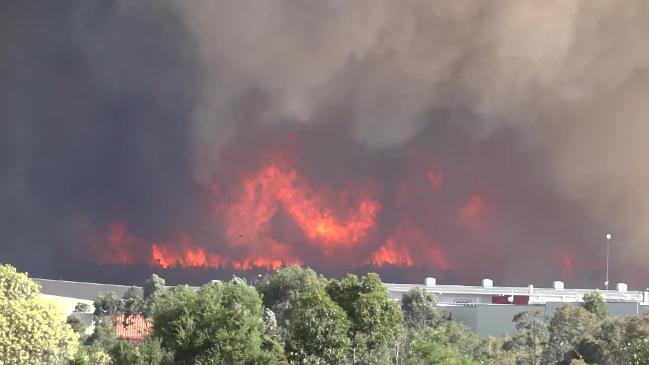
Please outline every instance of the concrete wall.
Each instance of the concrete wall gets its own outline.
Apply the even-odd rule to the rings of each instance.
[[[482,337],[493,336],[506,336],[511,337],[517,332],[512,318],[517,314],[523,312],[537,310],[544,311],[544,306],[540,305],[482,305],[477,307],[478,308],[476,333]]]
[[[512,320],[515,315],[522,312],[537,310],[544,312],[547,316],[551,318],[557,310],[565,305],[578,305],[578,303],[550,302],[545,304],[515,305],[483,304],[463,306],[440,306],[441,309],[451,314],[451,319],[462,323],[477,333],[480,337],[497,336],[513,336],[516,332],[516,328]],[[621,303],[613,302],[607,303],[610,313],[614,316],[632,316],[649,312],[649,305],[641,305],[638,303]]]

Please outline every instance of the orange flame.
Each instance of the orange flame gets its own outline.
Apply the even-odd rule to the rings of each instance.
[[[155,243],[151,243],[151,264],[159,266],[163,268],[168,268],[174,266],[205,267],[220,267],[226,265],[226,260],[215,254],[207,254],[203,248],[192,245],[191,238],[187,235],[182,235],[180,249],[176,244],[170,245],[162,245]]]
[[[462,222],[474,231],[477,232],[481,231],[484,227],[484,220],[486,216],[487,211],[487,207],[485,201],[479,194],[474,194],[470,196],[468,201],[461,210],[459,215]]]
[[[360,193],[356,209],[337,209],[342,215],[336,215],[332,207],[342,205],[347,200],[345,194],[336,194],[316,191],[293,169],[287,167],[281,161],[265,166],[253,175],[244,178],[241,188],[235,194],[240,198],[234,204],[218,207],[217,211],[224,211],[228,222],[227,233],[231,244],[252,247],[266,246],[270,238],[270,222],[281,207],[285,211],[302,231],[312,245],[326,252],[333,248],[354,246],[364,240],[375,225],[375,218],[380,208],[379,203],[370,197],[366,189]]]
[[[372,256],[369,261],[369,263],[377,266],[390,265],[394,265],[413,266],[413,262],[411,256],[410,251],[406,245],[402,243],[396,243],[393,238],[389,238],[384,246],[381,246]]]
[[[413,266],[414,264],[423,265],[433,265],[441,269],[446,270],[450,267],[447,259],[444,253],[439,246],[426,237],[426,235],[409,221],[406,221],[397,227],[387,240],[385,244],[376,251],[367,262],[376,266],[391,265],[396,265]],[[413,260],[409,247],[413,247],[417,249],[416,255]]]
[[[574,279],[574,274],[572,258],[570,256],[567,251],[557,248],[556,248],[551,251],[551,255],[552,261],[556,264],[561,267],[562,272],[562,276],[566,279],[570,280]]]
[[[136,261],[133,256],[133,252],[138,244],[137,238],[129,234],[125,225],[121,223],[114,223],[109,225],[107,232],[100,238],[92,238],[91,241],[92,248],[99,252],[100,262],[107,264],[132,264]]]

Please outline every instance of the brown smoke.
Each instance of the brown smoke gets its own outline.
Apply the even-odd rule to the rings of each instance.
[[[242,0],[234,1],[197,1],[176,3],[193,37],[204,72],[201,101],[195,112],[201,171],[204,179],[216,165],[220,150],[243,130],[332,122],[322,112],[335,109],[353,138],[375,151],[407,143],[431,122],[425,116],[440,112],[450,113],[454,122],[481,139],[503,128],[516,128],[520,139],[536,156],[537,167],[546,171],[552,189],[567,200],[587,205],[596,221],[605,222],[607,227],[592,227],[594,231],[617,230],[624,239],[626,260],[640,261],[647,255],[649,202],[645,189],[649,184],[649,171],[644,160],[649,152],[649,103],[645,102],[649,84],[645,74],[649,61],[649,21],[649,4],[645,1],[568,0],[542,1],[310,1],[280,0],[263,2]],[[598,248],[601,242],[581,242]],[[254,103],[241,103],[244,98]]]

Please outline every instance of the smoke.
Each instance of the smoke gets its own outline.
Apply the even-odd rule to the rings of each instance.
[[[642,164],[648,151],[645,95],[648,87],[649,46],[645,45],[649,4],[643,1],[401,1],[238,1],[59,3],[45,6],[6,2],[0,20],[0,122],[0,228],[5,238],[0,258],[52,276],[67,273],[61,258],[98,245],[103,256],[119,253],[113,263],[145,262],[151,246],[166,248],[164,260],[185,264],[201,260],[242,264],[247,259],[272,266],[281,259],[310,264],[335,273],[357,269],[359,264],[413,264],[412,268],[391,273],[394,280],[420,280],[421,271],[468,283],[487,275],[509,283],[546,282],[557,278],[589,285],[599,285],[605,232],[614,233],[613,278],[638,282],[647,252],[649,201],[643,193],[649,182],[649,170]],[[330,229],[358,228],[364,200],[380,205],[363,230],[363,243],[346,250],[308,224],[324,219]],[[105,249],[101,235],[117,238],[118,248]],[[317,212],[327,208],[333,213],[327,220]],[[326,243],[328,250],[314,246],[314,242]]]

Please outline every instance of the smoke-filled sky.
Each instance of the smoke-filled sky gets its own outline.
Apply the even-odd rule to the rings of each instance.
[[[649,102],[649,3],[643,0],[417,1],[138,1],[61,1],[41,3],[11,0],[0,3],[0,260],[40,277],[130,282],[154,270],[177,280],[195,280],[238,272],[243,275],[292,263],[310,265],[330,275],[377,270],[390,282],[423,282],[423,276],[436,276],[440,283],[473,284],[487,276],[498,284],[544,284],[563,279],[567,286],[603,286],[605,233],[612,232],[611,282],[624,281],[637,288],[647,286],[649,247],[649,166]]]

